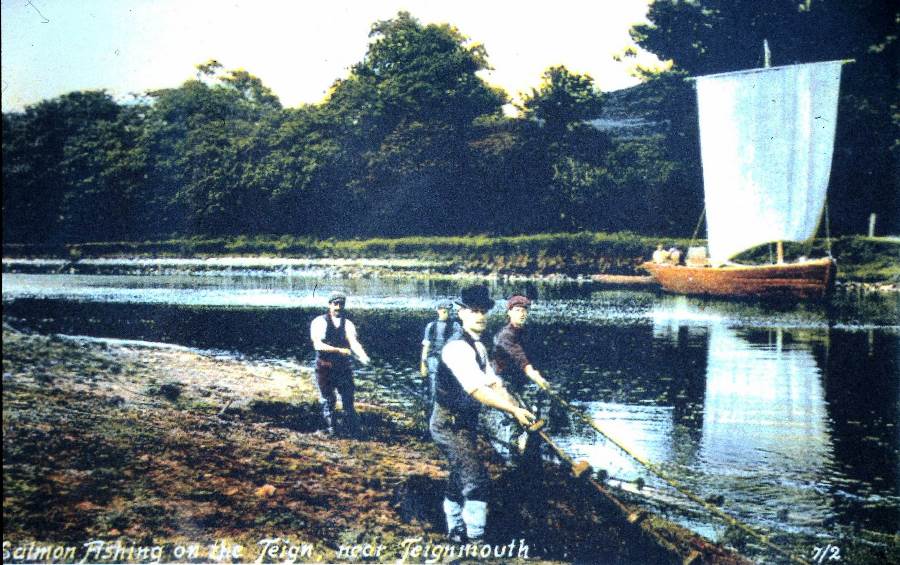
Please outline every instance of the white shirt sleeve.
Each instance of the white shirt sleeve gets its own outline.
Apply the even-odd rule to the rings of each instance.
[[[326,336],[326,317],[320,315],[311,322],[310,329],[310,337],[314,345],[318,341],[324,340]]]
[[[489,362],[485,371],[481,370],[478,364],[475,351],[463,340],[453,340],[442,349],[441,358],[457,379],[464,390],[470,394],[477,389],[500,382]]]
[[[430,345],[431,341],[428,338],[431,328],[434,323],[435,322],[429,322],[426,326],[425,328],[424,335],[423,339],[421,343],[423,346],[426,345]]]
[[[345,332],[348,340],[356,340],[357,336],[355,325],[348,319],[345,324]]]

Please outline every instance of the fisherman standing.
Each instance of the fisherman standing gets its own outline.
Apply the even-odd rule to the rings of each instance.
[[[445,299],[436,304],[437,319],[428,323],[425,329],[422,344],[420,372],[423,377],[428,377],[428,386],[426,394],[426,418],[430,418],[432,411],[437,370],[440,363],[440,355],[444,345],[455,334],[461,333],[462,329],[458,322],[449,318],[453,307],[452,301]]]
[[[547,389],[549,385],[540,372],[534,366],[526,349],[526,323],[532,302],[528,297],[516,294],[510,297],[507,302],[507,312],[508,322],[495,337],[492,364],[495,372],[518,401],[524,403],[537,417],[541,417],[540,397],[534,387],[529,385],[533,383],[542,389]],[[533,477],[539,476],[541,468],[539,442],[528,439],[522,449],[518,463],[518,468],[524,476]],[[501,442],[511,446],[519,431],[515,425],[506,418],[493,418],[492,423]],[[508,456],[516,452],[510,449]]]
[[[524,387],[529,381],[533,382],[543,389],[548,388],[548,383],[534,366],[525,350],[524,343],[526,332],[525,326],[532,302],[527,296],[517,295],[512,295],[507,302],[507,314],[509,322],[494,338],[495,347],[493,361],[495,371],[514,392],[521,393]]]
[[[457,303],[463,331],[451,338],[443,348],[436,378],[435,401],[430,424],[433,439],[448,460],[450,473],[443,504],[450,539],[455,542],[465,541],[478,542],[483,539],[487,517],[490,481],[483,457],[478,454],[477,435],[480,408],[484,405],[511,414],[523,427],[534,423],[534,414],[516,403],[506,390],[489,363],[487,351],[480,339],[486,327],[487,313],[494,305],[486,286],[474,286],[463,289]]]
[[[358,417],[354,404],[354,386],[351,356],[355,354],[358,360],[366,366],[371,361],[357,338],[356,326],[345,315],[346,295],[339,291],[331,294],[328,303],[328,312],[315,318],[310,325],[310,335],[316,354],[316,384],[328,435],[334,435],[336,427],[336,402],[335,391],[340,394],[345,417],[344,421],[347,433],[352,436],[358,436],[360,432]]]

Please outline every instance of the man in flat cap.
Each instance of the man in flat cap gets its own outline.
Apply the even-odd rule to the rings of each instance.
[[[457,305],[463,331],[451,337],[443,348],[436,377],[435,400],[430,425],[433,439],[448,460],[450,473],[443,504],[450,540],[456,542],[479,542],[483,540],[487,518],[490,481],[483,457],[478,454],[477,435],[480,409],[483,405],[508,413],[521,425],[526,427],[534,423],[534,415],[517,403],[508,393],[490,365],[486,348],[480,339],[486,327],[487,313],[494,305],[486,286],[474,286],[462,289]]]
[[[426,419],[430,418],[432,411],[436,375],[440,361],[440,354],[445,344],[455,334],[462,333],[462,328],[458,322],[449,318],[453,308],[453,302],[447,298],[436,302],[436,309],[437,319],[430,322],[426,325],[422,342],[420,370],[422,377],[427,377],[426,410]]]
[[[514,392],[521,393],[525,385],[529,382],[533,382],[541,388],[547,388],[548,384],[540,372],[535,368],[526,351],[524,344],[526,332],[525,327],[532,301],[524,295],[512,295],[507,302],[507,310],[508,324],[494,337],[494,345],[493,366],[495,371]]]
[[[336,428],[336,402],[335,391],[340,394],[344,413],[344,421],[347,433],[354,437],[360,434],[358,417],[354,404],[354,386],[351,358],[354,354],[362,364],[366,365],[371,361],[357,338],[357,332],[354,323],[347,319],[344,311],[347,298],[343,292],[335,291],[329,296],[328,312],[315,318],[310,325],[310,335],[316,354],[316,384],[328,435],[334,435]]]
[[[506,304],[508,324],[495,335],[492,362],[494,371],[518,400],[522,402],[540,417],[540,397],[531,383],[535,384],[542,389],[546,389],[549,385],[540,372],[534,366],[526,349],[526,323],[532,302],[524,295],[517,294],[510,297]],[[524,445],[525,450],[518,462],[519,469],[526,474],[530,472],[539,473],[541,469],[540,460],[539,441],[529,441]],[[496,417],[493,422],[497,427],[497,433],[501,439],[511,445],[518,431],[515,425],[505,424]],[[509,454],[516,453],[511,450]]]

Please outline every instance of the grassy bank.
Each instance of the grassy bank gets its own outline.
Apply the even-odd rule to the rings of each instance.
[[[383,238],[341,241],[291,237],[244,237],[205,239],[192,238],[159,241],[90,243],[50,246],[4,244],[4,257],[51,257],[72,259],[122,256],[179,257],[207,257],[231,255],[347,259],[412,259],[441,266],[445,271],[530,275],[561,274],[571,276],[601,274],[624,275],[645,274],[637,267],[649,258],[658,243],[685,249],[692,243],[686,239],[668,239],[624,233],[581,232],[504,237],[472,236]],[[830,248],[839,265],[838,280],[877,283],[900,283],[900,238],[874,238],[847,236],[831,240]],[[828,243],[817,239],[812,245],[788,244],[788,257],[825,254]],[[765,247],[744,257],[751,260],[764,260],[768,252]]]
[[[323,437],[315,432],[320,425],[316,397],[307,372],[206,356],[189,350],[115,345],[19,333],[4,325],[3,391],[4,539],[11,550],[36,546],[78,548],[74,558],[56,562],[125,562],[133,559],[86,556],[85,542],[104,542],[109,547],[159,548],[162,562],[212,561],[211,546],[244,549],[221,562],[399,562],[404,552],[404,540],[419,539],[418,545],[443,544],[441,503],[445,467],[433,444],[421,440],[413,416],[385,409],[362,393],[359,405],[368,440]],[[573,482],[561,469],[549,464],[543,480],[523,492],[521,480],[495,460],[489,464],[496,485],[488,543],[501,546],[520,539],[528,546],[528,559],[506,558],[502,562],[555,563],[572,562],[681,563],[581,482]],[[661,519],[651,519],[670,546],[684,555],[696,550],[706,563],[746,563],[742,558]],[[277,538],[281,547],[310,547],[308,555],[259,555],[264,540]],[[380,556],[341,556],[342,548],[361,547],[383,545]],[[197,544],[197,559],[177,559],[176,550]],[[407,562],[427,561],[422,555]],[[3,562],[25,562],[14,557]]]

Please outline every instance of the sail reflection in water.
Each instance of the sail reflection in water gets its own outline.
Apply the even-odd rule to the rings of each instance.
[[[652,330],[654,355],[648,355],[634,371],[684,383],[679,397],[645,398],[639,403],[581,402],[578,407],[590,416],[609,436],[704,499],[723,499],[726,512],[769,530],[811,533],[834,513],[830,478],[840,474],[835,467],[822,372],[811,344],[827,343],[828,329],[740,328],[733,319],[711,309],[680,301],[656,312]],[[570,436],[559,438],[574,455],[609,473],[612,484],[640,494],[652,504],[680,507],[685,524],[715,537],[725,528],[698,525],[703,510],[685,499],[610,442],[577,425]],[[682,358],[667,368],[659,363],[660,357],[673,350]],[[698,348],[705,348],[705,358],[692,353]]]
[[[762,521],[785,519],[790,513],[792,526],[821,523],[830,510],[830,497],[825,496],[821,470],[834,464],[821,371],[806,343],[789,343],[790,332],[780,328],[758,332],[766,342],[754,343],[741,337],[738,332],[720,324],[709,326],[707,373],[703,422],[699,456],[706,472],[718,475],[720,485],[732,483],[729,488],[738,499],[733,502],[736,510],[745,509],[750,502],[756,519]]]
[[[709,329],[707,376],[701,454],[708,462],[723,461],[731,468],[752,467],[754,462],[764,456],[774,463],[814,458],[819,462],[829,457],[825,407],[820,371],[811,353],[797,344],[790,348],[784,346],[784,333],[782,329],[771,330],[768,335],[774,340],[767,344],[751,344],[726,327],[714,326]]]

